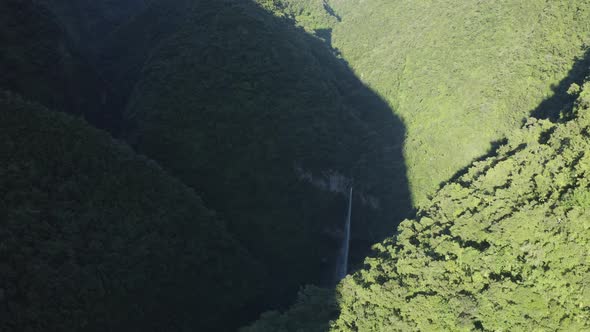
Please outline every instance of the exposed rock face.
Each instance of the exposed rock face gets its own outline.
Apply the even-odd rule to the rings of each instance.
[[[345,195],[354,181],[335,170],[328,169],[319,174],[313,174],[311,171],[305,170],[299,165],[295,165],[294,170],[298,178],[309,183],[322,190]],[[361,191],[357,191],[357,195],[362,203],[362,205],[374,209],[379,209],[381,206],[381,202],[377,197],[364,193]]]
[[[314,175],[311,171],[304,170],[301,166],[297,165],[294,168],[295,172],[300,180],[306,181],[312,184],[318,188],[322,190],[344,194],[346,193],[348,188],[352,182],[352,180],[334,170],[327,170],[318,175]]]

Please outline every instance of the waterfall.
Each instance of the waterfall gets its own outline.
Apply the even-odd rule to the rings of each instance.
[[[337,282],[343,279],[347,275],[348,265],[349,248],[350,242],[350,227],[351,221],[352,199],[352,188],[351,186],[349,193],[348,209],[347,214],[345,225],[344,234],[341,251],[337,261],[336,274]]]

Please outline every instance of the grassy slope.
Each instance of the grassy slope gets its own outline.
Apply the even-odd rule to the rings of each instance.
[[[24,101],[8,93],[1,92],[0,98],[0,235],[0,331],[162,331],[166,330],[185,331],[226,331],[232,329],[247,306],[258,294],[261,268],[227,233],[223,225],[194,192],[162,171],[155,163],[137,155],[129,148],[111,139],[107,134],[91,128],[84,122]]]
[[[341,195],[318,190],[296,176],[295,167],[299,165],[319,178],[324,171],[332,170],[353,178],[358,191],[395,204],[383,204],[375,211],[358,202],[357,237],[373,242],[406,213],[409,207],[404,165],[401,159],[401,143],[403,128],[383,102],[360,83],[321,41],[248,3],[234,4],[224,1],[201,1],[184,27],[160,45],[152,54],[126,110],[127,118],[136,126],[130,138],[141,152],[155,159],[174,174],[201,193],[207,203],[227,218],[229,229],[254,253],[270,265],[280,288],[294,292],[301,281],[317,282],[323,259],[332,259],[339,243],[332,238],[325,238],[325,229],[341,227],[345,201]]]
[[[576,57],[583,54],[582,46],[590,44],[590,3],[584,0],[568,1],[447,1],[331,0],[330,3],[343,20],[333,29],[333,42],[358,75],[389,102],[407,126],[407,138],[405,142],[405,156],[414,204],[421,205],[437,186],[475,158],[485,154],[492,142],[501,139],[520,126],[523,120],[541,101],[552,93],[551,87],[567,75]]]
[[[348,277],[339,285],[337,294],[311,289],[302,294],[297,304],[283,314],[272,312],[263,315],[260,321],[243,330],[250,332],[285,331],[520,331],[532,330],[553,331],[585,331],[590,329],[590,261],[588,251],[590,243],[590,82],[585,84],[575,104],[572,119],[558,124],[543,120],[530,119],[523,128],[512,133],[507,143],[499,148],[496,155],[473,164],[463,176],[444,186],[414,219],[402,222],[397,236],[374,246],[375,254],[366,260],[364,269]],[[329,323],[335,316],[335,302],[340,308],[340,317]]]

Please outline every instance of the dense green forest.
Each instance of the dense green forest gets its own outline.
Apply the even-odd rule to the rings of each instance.
[[[342,228],[343,201],[340,192],[353,179],[358,192],[382,202],[395,202],[375,207],[356,203],[357,219],[355,236],[359,241],[373,242],[395,226],[394,222],[405,216],[410,209],[401,148],[404,128],[383,102],[362,85],[321,41],[252,5],[219,1],[193,4],[192,20],[186,22],[179,31],[170,36],[153,51],[145,65],[124,112],[128,124],[127,139],[140,152],[152,158],[202,195],[205,201],[227,220],[229,229],[257,257],[267,263],[273,276],[273,295],[285,299],[284,291],[294,292],[300,283],[321,283],[322,261],[333,259],[339,243],[325,238],[325,228]],[[336,183],[332,191],[319,190],[311,183],[300,180],[303,173],[320,179],[331,176]]]
[[[575,85],[569,90],[577,99],[572,108],[563,110],[567,120],[558,123],[530,118],[520,130],[512,132],[507,142],[498,148],[495,155],[474,163],[459,177],[441,188],[415,218],[401,223],[397,235],[375,245],[373,255],[365,260],[363,269],[348,277],[338,286],[336,294],[319,289],[309,288],[302,291],[296,304],[285,313],[271,312],[264,314],[259,322],[243,330],[247,332],[282,331],[523,331],[586,331],[590,329],[590,262],[588,251],[590,244],[590,82],[581,86]]]
[[[584,51],[590,43],[590,2],[584,0],[564,1],[531,0],[527,1],[467,1],[463,0],[447,1],[330,0],[332,5],[342,18],[341,22],[334,26],[332,36],[334,47],[338,48],[360,78],[387,100],[407,127],[407,137],[404,143],[404,153],[414,203],[419,207],[432,192],[458,170],[490,149],[490,142],[500,140],[522,125],[523,120],[545,99],[556,93],[564,94],[569,85],[562,85],[559,91],[555,90],[561,80],[571,74],[571,79],[583,79],[583,72],[568,73],[576,59],[582,61]],[[558,105],[551,105],[541,116],[553,115],[560,110]]]
[[[100,121],[103,100],[102,96],[107,93],[105,85],[100,79],[94,68],[88,65],[67,36],[56,17],[47,9],[31,1],[5,0],[0,3],[0,40],[2,47],[0,51],[0,88],[16,92],[31,100],[39,102],[49,107],[84,116],[93,120]]]
[[[56,17],[71,43],[75,45],[87,57],[87,61],[95,62],[105,46],[113,37],[119,28],[147,8],[153,0],[127,0],[123,1],[113,0],[79,0],[75,1],[55,0],[36,0],[32,2],[38,3],[52,13]]]
[[[0,96],[0,214],[2,218],[0,227],[0,331],[163,331],[171,329],[176,331],[225,329],[233,325],[225,319],[229,315],[240,315],[260,294],[265,269],[231,237],[215,213],[205,208],[201,199],[190,189],[170,176],[152,161],[137,155],[128,147],[81,121],[27,102],[10,93],[2,92]]]
[[[590,158],[590,50],[590,0],[549,1],[261,0],[143,0],[121,1],[3,0],[0,4],[0,331],[295,331],[590,331]],[[353,187],[349,274],[342,282],[335,275],[343,245],[348,188]]]

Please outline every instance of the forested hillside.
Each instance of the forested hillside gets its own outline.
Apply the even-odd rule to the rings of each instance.
[[[401,153],[404,128],[384,102],[363,86],[322,41],[293,26],[291,19],[274,17],[253,3],[213,2],[156,2],[117,27],[108,27],[115,32],[99,47],[96,41],[76,37],[72,32],[90,11],[99,22],[104,15],[88,7],[71,8],[64,4],[54,6],[49,2],[15,1],[6,3],[2,12],[6,28],[2,41],[5,58],[2,63],[16,84],[6,83],[3,87],[58,111],[63,110],[83,116],[96,125],[119,134],[203,196],[229,224],[229,242],[243,244],[256,258],[241,261],[252,270],[234,273],[212,266],[218,282],[211,286],[207,274],[170,276],[173,284],[194,277],[196,285],[181,284],[187,289],[187,296],[209,289],[202,303],[181,302],[200,312],[192,319],[172,304],[160,313],[178,319],[177,326],[224,330],[255,317],[256,310],[290,302],[301,283],[333,284],[336,256],[340,248],[345,189],[354,183],[356,190],[352,253],[358,262],[372,242],[382,239],[411,208]],[[90,294],[84,298],[102,311],[102,317],[94,309],[67,304],[80,314],[79,320],[66,313],[59,317],[58,307],[48,304],[53,295],[38,295],[39,306],[47,309],[30,308],[30,317],[13,318],[18,309],[5,312],[10,329],[73,329],[88,318],[87,330],[95,329],[100,319],[115,331],[161,309],[155,302],[165,292],[185,300],[171,289],[154,284],[155,291],[144,293],[143,306],[133,309],[123,290],[113,290],[113,295]],[[41,202],[30,198],[31,207],[56,204],[55,212],[73,218],[86,208],[100,222],[138,223],[138,230],[147,226],[131,215],[111,211],[111,206],[103,207],[68,205],[59,201]],[[94,233],[105,241],[116,234],[83,226],[91,222],[81,218],[78,225],[68,218],[75,231],[56,242],[67,248],[73,246],[70,242]],[[90,167],[117,169],[116,162],[102,155],[104,151],[79,157]],[[53,187],[84,185],[82,179],[98,177],[73,166],[74,179],[55,177]],[[84,94],[69,93],[94,81],[105,82],[87,89],[97,101],[87,104],[67,104]],[[95,67],[86,72],[66,67],[70,62],[81,65],[90,48],[99,56],[88,62]],[[92,283],[98,270],[91,270],[82,277],[72,270],[61,270],[63,279],[74,278]],[[226,259],[229,265],[234,264],[232,254],[220,248],[210,247],[211,260]],[[151,266],[139,264],[136,269],[124,270],[120,278],[134,278],[143,268],[149,275]],[[44,252],[42,234],[34,232],[28,235],[34,249]],[[153,230],[167,235],[167,223],[176,221],[162,218]],[[92,264],[111,264],[100,247]],[[38,149],[52,151],[54,140],[47,132],[46,139]],[[127,122],[117,123],[119,113],[133,90],[125,115]],[[74,158],[66,148],[52,157],[65,161]],[[8,115],[16,110],[10,96],[4,106]],[[154,315],[155,329],[171,321]],[[137,238],[131,230],[118,244],[122,245]],[[21,288],[43,287],[43,277]],[[107,197],[119,188],[94,189]],[[145,243],[144,250],[159,251],[158,243]],[[11,200],[6,210],[16,213],[21,209]],[[131,213],[149,213],[149,207],[140,205]],[[17,308],[29,299],[10,298]],[[110,178],[127,177],[126,173],[112,172]],[[26,221],[34,228],[43,218]],[[35,266],[36,256],[22,258]],[[6,127],[28,120],[21,116]],[[124,209],[128,202],[123,198],[116,207]],[[233,318],[221,323],[218,318],[229,314]],[[151,259],[147,256],[134,256],[137,262]],[[65,135],[62,140],[73,144],[75,139]],[[160,205],[162,213],[176,207]],[[146,281],[136,288],[153,287]],[[225,303],[229,294],[235,297],[232,303]],[[213,236],[206,229],[198,236]],[[184,249],[172,246],[166,253]],[[40,163],[40,173],[49,166]],[[80,36],[90,31],[79,28]],[[107,121],[95,121],[94,114]],[[49,156],[39,155],[41,163]],[[67,89],[57,83],[68,82]],[[167,257],[173,267],[177,261]],[[222,307],[214,313],[209,309]]]
[[[464,175],[443,187],[418,214],[416,219],[403,221],[396,236],[374,246],[374,254],[364,262],[366,267],[342,281],[336,295],[316,289],[309,289],[302,293],[297,304],[284,314],[270,313],[263,315],[261,320],[244,332],[283,331],[522,331],[530,329],[542,331],[586,331],[590,328],[590,198],[590,81],[580,90],[576,84],[569,91],[579,98],[566,116],[573,119],[560,123],[530,118],[521,130],[514,131],[507,142],[496,151],[496,155],[473,164]]]
[[[107,89],[93,68],[89,66],[71,44],[66,34],[55,17],[50,11],[32,1],[3,0],[0,5],[0,88],[16,92],[27,98],[41,103],[48,107],[83,116],[96,123],[103,122],[102,108]]]
[[[229,230],[257,257],[267,264],[273,276],[272,293],[280,302],[289,298],[303,282],[316,283],[332,279],[335,255],[341,244],[333,234],[343,227],[344,199],[342,193],[353,181],[359,195],[355,205],[354,238],[360,253],[370,243],[381,239],[410,211],[404,165],[401,155],[403,127],[390,110],[380,99],[362,85],[322,41],[292,26],[289,21],[273,16],[251,3],[237,3],[230,1],[205,1],[194,3],[187,21],[178,32],[163,40],[150,55],[125,111],[125,116],[130,126],[127,138],[138,151],[154,159],[176,176],[203,195],[204,200],[227,220]]]
[[[152,52],[162,42],[177,31],[190,16],[190,9],[194,0],[169,0],[167,1],[155,1],[119,26],[115,28],[113,32],[97,52],[97,65],[103,77],[107,78],[112,92],[110,96],[112,108],[116,115],[121,115],[132,92],[135,85],[139,79],[145,63],[150,57]],[[124,118],[120,118],[120,123],[117,129],[122,134],[125,130]]]
[[[0,331],[36,331],[224,331],[231,330],[261,293],[264,270],[227,232],[224,225],[213,212],[205,208],[199,197],[190,189],[168,175],[152,161],[134,154],[132,150],[83,122],[24,101],[13,94],[2,92],[0,98],[0,224]]]
[[[0,331],[234,331],[241,327],[243,332],[411,331],[590,331],[590,81],[590,0],[547,1],[409,0],[3,0],[0,4]],[[347,219],[347,193],[353,188],[352,217]],[[347,278],[336,274],[337,267],[349,266]]]
[[[341,314],[336,324],[336,330],[404,330],[453,330],[514,331],[534,328],[550,331],[584,331],[590,329],[590,262],[588,253],[590,235],[590,83],[586,83],[576,105],[576,118],[560,125],[546,121],[529,120],[522,130],[514,132],[507,143],[498,150],[497,156],[475,163],[466,174],[442,189],[416,219],[402,222],[398,236],[375,247],[376,255],[365,262],[368,269],[346,279],[341,288]]]
[[[31,0],[39,4],[54,14],[67,34],[69,39],[87,56],[90,61],[95,61],[102,48],[111,39],[111,35],[117,30],[117,28],[144,10],[154,0],[127,0],[123,1],[115,0],[78,0],[74,1],[58,0]],[[23,2],[32,2],[30,0],[20,1]]]
[[[475,158],[485,154],[491,147],[490,143],[501,139],[520,126],[523,120],[545,99],[558,92],[563,95],[571,82],[585,78],[582,70],[568,73],[576,60],[588,63],[583,57],[585,49],[590,45],[590,2],[586,0],[560,1],[531,0],[475,1],[456,0],[450,1],[328,0],[342,21],[333,28],[332,37],[333,43],[361,79],[385,98],[407,127],[407,137],[404,143],[404,153],[414,203],[419,206],[444,181]],[[546,108],[537,112],[542,116],[555,116]],[[550,105],[550,111],[559,112],[558,105]],[[569,82],[559,85],[560,81],[567,78]]]

